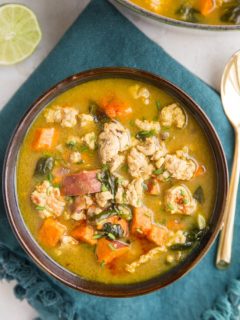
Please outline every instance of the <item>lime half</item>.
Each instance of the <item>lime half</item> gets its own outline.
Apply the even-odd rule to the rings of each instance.
[[[37,19],[35,15],[31,10],[26,7],[22,5],[16,4],[8,4],[0,6],[0,65],[9,65],[17,63],[23,60],[31,55],[38,45],[41,39],[41,31]]]

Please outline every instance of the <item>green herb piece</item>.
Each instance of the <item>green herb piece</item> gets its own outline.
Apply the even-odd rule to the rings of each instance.
[[[105,191],[109,191],[115,196],[117,190],[118,184],[118,179],[112,175],[111,174],[108,166],[104,165],[101,172],[99,174],[98,172],[97,178],[101,183]]]
[[[39,211],[41,211],[45,210],[45,207],[43,206],[36,206],[35,209]]]
[[[161,105],[160,101],[156,101],[156,106],[158,111],[162,110],[161,109]]]
[[[128,221],[130,221],[132,218],[132,211],[130,207],[126,205],[122,204],[120,206],[119,204],[117,208],[118,210],[118,216]]]
[[[102,262],[101,260],[100,266],[101,268],[105,267],[105,263],[106,264],[104,260]]]
[[[193,198],[195,199],[201,204],[203,203],[205,199],[204,194],[204,193],[203,189],[200,185],[195,191],[193,194]]]
[[[109,247],[112,251],[116,251],[116,249],[110,242],[108,245]]]
[[[188,199],[183,199],[183,203],[186,204],[188,204]]]
[[[78,151],[81,153],[83,153],[89,151],[89,147],[85,145],[82,145],[78,147]]]
[[[171,203],[167,203],[167,205],[168,209],[172,211],[173,209],[174,211],[174,207]]]
[[[51,183],[53,179],[53,175],[50,173],[52,172],[48,173],[47,178],[50,183]]]
[[[100,233],[97,233],[93,235],[93,239],[97,240],[98,239],[102,238],[104,235]]]
[[[169,247],[170,250],[176,251],[180,251],[187,250],[191,248],[193,244],[192,242],[186,242],[182,244],[178,243],[180,244],[174,244]]]
[[[101,192],[105,192],[108,191],[107,185],[106,187],[105,184],[102,184],[101,187]]]
[[[156,135],[156,134],[155,130],[145,131],[147,130],[141,130],[143,131],[139,131],[136,135],[136,138],[139,140],[145,141],[147,139],[145,138],[151,137],[155,135]]]
[[[129,122],[129,125],[133,127],[135,126],[135,122],[132,118]]]
[[[108,233],[107,236],[109,239],[114,240],[117,238],[111,233]]]
[[[162,168],[158,169],[157,169],[153,171],[154,176],[155,175],[159,175],[163,173],[164,171],[164,169]]]
[[[76,142],[74,141],[70,141],[66,143],[66,146],[71,149],[74,149],[75,145],[76,147]]]
[[[54,166],[54,161],[53,157],[41,157],[37,162],[35,169],[34,175],[44,176],[45,175],[49,174],[52,170]]]

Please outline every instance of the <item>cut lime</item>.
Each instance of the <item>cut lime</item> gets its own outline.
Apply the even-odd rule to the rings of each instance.
[[[41,31],[37,19],[35,15],[31,10],[26,7],[22,5],[16,4],[8,4],[0,6],[0,65],[9,65],[14,64],[23,60],[31,55],[38,45],[41,39]]]

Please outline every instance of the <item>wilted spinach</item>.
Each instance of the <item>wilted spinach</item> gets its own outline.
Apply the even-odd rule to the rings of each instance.
[[[189,6],[185,6],[183,5],[179,7],[179,8],[176,12],[180,19],[184,21],[195,23],[199,22],[198,18],[196,17],[198,16],[200,12],[194,8]]]
[[[193,194],[193,198],[195,199],[201,204],[203,203],[205,199],[204,194],[204,193],[203,189],[200,185],[195,191]]]
[[[169,247],[170,250],[176,251],[180,251],[187,250],[191,248],[196,244],[200,242],[208,230],[208,227],[205,228],[200,230],[198,229],[194,229],[188,232],[186,236],[186,240],[185,243],[181,244],[174,244]]]
[[[35,168],[34,175],[38,175],[42,176],[50,174],[54,166],[54,161],[53,157],[48,157],[42,157],[38,160]]]
[[[92,115],[95,122],[101,124],[99,125],[103,125],[105,123],[110,121],[111,120],[107,115],[100,107],[96,102],[92,101],[89,104],[89,113]]]
[[[118,180],[115,176],[111,175],[109,168],[106,164],[102,169],[100,173],[98,173],[97,177],[100,182],[101,182],[103,191],[109,191],[115,196],[117,190],[118,184]]]
[[[234,24],[240,24],[240,1],[232,1],[228,3],[227,2],[224,6],[223,4],[223,14],[221,17],[221,21]]]

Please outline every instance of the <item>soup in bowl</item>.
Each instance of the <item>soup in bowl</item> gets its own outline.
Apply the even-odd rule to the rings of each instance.
[[[240,4],[239,0],[166,0],[115,0],[136,12],[157,20],[168,23],[183,26],[204,29],[228,30],[233,29],[240,29]]]
[[[16,130],[6,155],[4,185],[6,205],[11,223],[20,241],[29,254],[46,270],[67,284],[81,290],[100,295],[121,296],[136,295],[164,286],[181,276],[197,262],[212,242],[220,226],[227,189],[227,170],[224,154],[218,138],[208,119],[198,106],[179,89],[163,79],[148,73],[132,69],[110,68],[95,70],[79,74],[65,80],[51,89],[33,105]],[[11,191],[15,189],[15,196]]]

